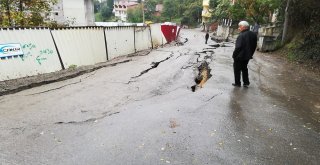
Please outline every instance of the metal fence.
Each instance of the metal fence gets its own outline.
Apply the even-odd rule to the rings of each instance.
[[[129,54],[146,49],[151,49],[155,41],[163,40],[163,36],[158,28],[153,28],[148,26],[144,27],[129,26],[127,27],[77,27],[50,29],[48,28],[0,28],[0,81],[2,81],[41,74],[53,72],[76,66],[91,65],[106,61],[120,56]],[[150,32],[153,30],[158,32]],[[163,41],[161,44],[167,43]],[[157,35],[152,36],[153,33]],[[158,27],[158,25],[153,26]]]
[[[18,29],[0,29],[0,81],[41,74],[46,73],[57,71],[62,69],[62,68],[56,48],[49,29],[45,28],[37,29],[16,28]]]

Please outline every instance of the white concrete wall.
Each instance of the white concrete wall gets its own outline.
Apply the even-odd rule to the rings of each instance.
[[[0,44],[3,45],[13,43],[20,44],[24,55],[18,56],[5,57],[0,59],[0,81],[19,78],[23,77],[30,76],[58,71],[62,69],[55,46],[50,33],[50,29],[15,29],[11,30],[5,29],[0,29]]]
[[[154,48],[167,43],[167,41],[164,36],[161,30],[161,24],[151,24],[150,26],[151,30],[151,34],[152,42]]]
[[[65,22],[65,20],[63,10],[63,5],[62,0],[59,0],[56,4],[52,6],[52,9],[50,13],[51,13],[50,15],[50,19],[51,21],[55,21],[59,24],[64,24]]]
[[[73,65],[81,66],[86,65],[91,65],[107,61],[107,55],[105,46],[104,33],[104,29],[101,27],[91,27],[89,28],[70,28],[66,29],[52,30],[52,32],[65,68],[67,68]]]
[[[63,9],[65,21],[69,22],[71,26],[86,26],[87,24],[85,16],[86,14],[85,4],[83,0],[63,0]]]
[[[135,41],[136,51],[147,50],[145,49],[150,49],[152,48],[151,41],[150,27],[135,27]]]
[[[84,1],[85,5],[84,3],[85,7],[85,15],[86,25],[89,26],[94,26],[95,24],[94,8],[94,5],[93,0],[86,0]]]
[[[229,26],[219,25],[217,29],[217,36],[222,37],[225,39],[228,38],[228,37],[230,33],[229,30],[230,32],[230,27]]]
[[[58,24],[67,24],[70,26],[94,26],[95,19],[94,16],[94,7],[93,0],[58,0],[58,3],[52,6],[52,9],[50,19],[53,20],[57,21]]]
[[[98,63],[107,61],[107,54],[110,59],[129,54],[142,50],[152,48],[149,27],[135,27],[80,27],[56,29],[51,30],[47,29],[0,29],[0,49],[11,44],[21,49],[21,51],[10,54],[0,51],[0,81],[13,79],[58,71],[62,69],[58,53],[60,54],[62,63],[65,68],[76,65],[76,66],[93,65]],[[160,29],[160,23],[156,26],[153,26],[152,34],[154,35],[152,39],[159,42],[159,44],[166,43],[166,42]],[[56,43],[57,49],[55,46],[54,41]]]
[[[105,29],[107,45],[108,50],[108,54],[109,60],[120,56],[130,54],[135,52],[134,41],[134,27],[109,27]]]

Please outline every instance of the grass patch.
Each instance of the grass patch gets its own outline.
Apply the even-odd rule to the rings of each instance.
[[[78,66],[73,64],[68,67],[70,69],[76,69],[77,67]]]

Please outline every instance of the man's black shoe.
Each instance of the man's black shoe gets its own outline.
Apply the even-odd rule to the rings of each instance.
[[[239,84],[232,83],[233,86],[237,87],[241,87],[241,85]]]
[[[244,84],[243,87],[248,88],[249,84]]]

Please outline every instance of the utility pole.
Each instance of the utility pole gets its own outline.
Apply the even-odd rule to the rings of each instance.
[[[143,25],[145,22],[145,18],[144,5],[144,0],[141,1],[142,7],[142,11],[143,21]]]

